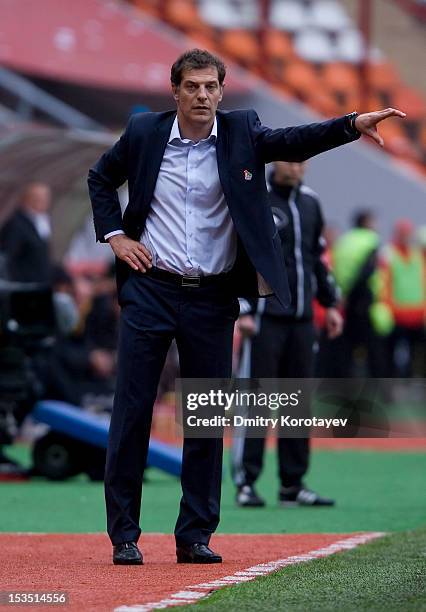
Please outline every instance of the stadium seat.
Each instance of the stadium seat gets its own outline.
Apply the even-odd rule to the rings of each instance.
[[[283,84],[287,87],[299,97],[308,98],[313,91],[322,89],[317,73],[313,66],[306,62],[300,60],[287,65],[283,72]]]
[[[359,108],[359,112],[363,112],[371,110],[377,110],[382,108],[385,106],[380,95],[372,90],[371,89],[366,100],[364,100],[362,94],[361,96]],[[364,104],[364,108],[362,108],[362,104]]]
[[[289,36],[283,32],[272,29],[267,31],[264,42],[266,55],[270,60],[278,62],[285,62],[294,58],[295,52],[292,42]]]
[[[191,29],[191,28],[186,31],[186,34],[193,40],[198,48],[207,50],[213,53],[219,53],[220,55],[220,50],[218,50],[214,39],[210,36],[211,30],[208,30],[207,33],[197,28]]]
[[[316,28],[332,33],[338,32],[350,26],[350,21],[343,7],[339,3],[334,0],[319,0],[313,2],[308,10],[307,15],[308,21],[310,26]]]
[[[359,79],[358,70],[350,64],[340,63],[334,63],[336,62],[324,65],[321,71],[321,76],[327,88],[328,89],[335,94],[342,94],[346,96],[350,94],[358,94],[359,86]]]
[[[378,92],[389,95],[393,93],[400,85],[400,80],[395,68],[391,63],[384,61],[380,62],[370,62],[368,69],[369,81],[372,89]]]
[[[383,100],[379,94],[373,89],[367,93],[368,98],[364,101],[364,91],[360,88],[361,80],[359,74],[358,69],[352,65],[340,63],[334,63],[323,66],[321,73],[321,77],[326,88],[335,95],[339,103],[339,107],[342,114],[356,110],[360,112],[371,109],[378,109],[383,107]]]
[[[197,8],[192,0],[173,0],[175,1],[166,3],[165,10],[165,16],[168,22],[179,29],[185,30],[199,26],[205,29],[205,25],[200,19]]]
[[[361,112],[362,107],[361,96],[355,91],[349,93],[346,95],[341,95],[337,97],[339,104],[339,113],[344,114],[349,113],[354,111]]]
[[[265,62],[262,64],[263,74],[270,82],[280,85],[282,78],[282,73],[284,66],[290,62],[294,61],[296,56],[293,45],[290,38],[286,33],[275,30],[268,30],[265,34],[262,45],[262,48],[265,55]]]
[[[352,63],[356,64],[363,60],[364,48],[362,36],[358,30],[349,28],[340,32],[337,36],[335,50],[336,48],[336,60],[339,61]]]
[[[414,122],[419,121],[426,117],[426,102],[416,91],[408,87],[401,87],[395,90],[392,100],[392,106],[401,109],[407,113],[407,122]]]
[[[295,34],[294,41],[294,46],[297,54],[305,60],[318,64],[332,61],[335,57],[334,47],[328,34],[320,30],[310,28],[306,28]]]
[[[274,0],[271,8],[269,21],[272,28],[275,28],[290,32],[295,32],[306,26],[308,21],[307,11],[304,5],[297,0]]]
[[[256,0],[233,0],[234,4],[237,3],[237,9],[239,13],[241,21],[241,26],[250,29],[256,29],[260,27],[260,18],[261,20],[259,2]]]
[[[259,48],[256,36],[245,30],[227,30],[222,33],[220,41],[223,52],[232,56],[237,61],[244,66],[253,68],[257,66],[259,62]]]
[[[410,160],[418,163],[421,159],[420,151],[407,136],[404,130],[396,120],[388,120],[380,125],[379,130],[385,142],[385,149],[396,156]]]
[[[244,28],[251,29],[258,27],[259,17],[258,6],[249,0],[246,4],[239,4],[225,0],[216,0],[212,3],[211,0],[201,0],[199,4],[199,13],[201,18],[210,26],[219,29],[240,29]]]
[[[335,97],[328,92],[318,89],[320,90],[314,90],[307,95],[304,100],[308,105],[312,107],[316,110],[321,114],[328,118],[338,116],[342,114],[339,106],[336,101]]]

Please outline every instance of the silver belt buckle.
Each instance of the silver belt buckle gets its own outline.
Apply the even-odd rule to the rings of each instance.
[[[183,276],[182,279],[181,286],[184,287],[200,287],[201,281],[201,277],[199,276]]]

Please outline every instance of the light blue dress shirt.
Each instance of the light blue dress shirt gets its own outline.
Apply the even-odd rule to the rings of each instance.
[[[209,137],[196,143],[188,139],[182,140],[176,116],[166,147],[141,241],[152,254],[152,265],[178,274],[195,275],[210,275],[229,271],[235,262],[237,243],[236,233],[222,189],[218,173],[216,150],[217,126],[216,118]],[[106,234],[107,238],[119,232]]]

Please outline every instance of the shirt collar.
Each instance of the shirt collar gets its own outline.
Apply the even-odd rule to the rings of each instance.
[[[173,123],[168,142],[170,144],[173,140],[177,139],[182,142],[193,142],[188,139],[182,139],[179,128],[177,116],[176,116]],[[217,118],[215,117],[211,132],[207,138],[200,141],[201,142],[210,140],[212,138],[217,139]]]

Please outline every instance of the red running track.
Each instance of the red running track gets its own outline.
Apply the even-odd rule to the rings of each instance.
[[[113,566],[111,562],[111,545],[104,534],[0,534],[0,548],[2,552],[2,560],[0,572],[0,591],[69,592],[69,604],[62,606],[20,606],[14,605],[13,609],[48,611],[61,609],[65,612],[105,612],[121,606],[158,602],[195,586],[228,576],[256,565],[307,553],[333,545],[327,554],[341,549],[336,543],[350,537],[339,534],[267,535],[215,535],[211,547],[223,555],[223,564],[202,566],[198,565],[176,564],[173,535],[146,534],[142,536],[140,543],[145,559],[145,566]],[[0,606],[0,610],[11,611],[11,606]],[[295,559],[291,563],[307,560]]]

